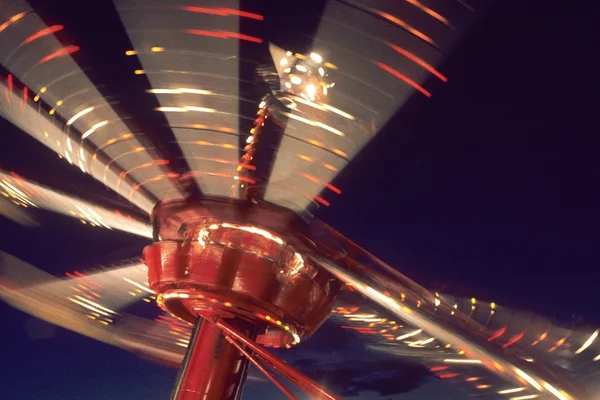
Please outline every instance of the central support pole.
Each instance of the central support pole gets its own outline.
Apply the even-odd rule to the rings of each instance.
[[[171,400],[240,400],[243,386],[247,374],[248,360],[234,345],[227,341],[220,328],[208,321],[198,317],[176,383],[171,396]],[[235,328],[252,336],[256,337],[256,326],[246,321],[238,319],[228,320]]]

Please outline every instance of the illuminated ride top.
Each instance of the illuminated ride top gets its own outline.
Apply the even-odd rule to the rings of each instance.
[[[588,399],[582,382],[573,382],[553,366],[555,359],[532,358],[525,346],[514,353],[525,333],[517,333],[506,343],[508,328],[494,328],[457,308],[454,300],[429,292],[314,218],[312,213],[342,191],[331,182],[399,107],[414,93],[430,98],[425,80],[448,81],[434,66],[474,17],[470,8],[462,2],[415,1],[331,1],[320,5],[320,17],[300,23],[308,51],[291,52],[292,45],[266,44],[260,33],[283,42],[281,29],[268,22],[277,13],[261,2],[205,2],[200,6],[175,2],[116,0],[115,9],[133,46],[122,57],[136,57],[139,64],[130,75],[157,104],[154,116],[129,108],[140,115],[122,116],[125,104],[108,100],[77,62],[76,55],[89,50],[60,42],[58,33],[70,28],[62,25],[48,26],[24,0],[0,5],[0,61],[8,76],[1,85],[0,112],[4,118],[57,153],[69,163],[108,186],[150,216],[150,224],[120,211],[112,211],[29,182],[15,173],[0,173],[1,193],[16,206],[46,208],[81,219],[83,224],[130,232],[153,240],[144,250],[144,262],[90,275],[73,273],[68,281],[56,280],[5,254],[0,295],[14,306],[69,329],[167,363],[182,365],[172,399],[239,399],[250,361],[292,399],[293,395],[266,367],[287,378],[314,398],[338,398],[264,348],[295,347],[315,332],[334,310],[363,334],[386,318],[355,316],[357,299],[347,293],[349,287],[400,321],[379,330],[380,338],[421,350],[432,344],[434,357],[422,355],[425,363],[438,362],[431,371],[446,371],[453,364],[474,364],[517,388],[523,398]],[[169,328],[116,312],[120,308],[139,299],[154,300],[167,315],[158,319]],[[590,350],[595,338],[571,332],[557,348],[569,342],[578,345],[578,353]],[[491,384],[465,380],[481,393],[499,394]],[[140,129],[135,123],[145,120],[163,122]],[[439,377],[462,379],[461,373],[447,371]]]

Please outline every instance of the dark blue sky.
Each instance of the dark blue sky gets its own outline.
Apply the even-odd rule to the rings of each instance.
[[[568,319],[574,312],[593,320],[598,320],[595,302],[600,216],[597,104],[600,91],[594,59],[600,40],[591,2],[499,1],[441,68],[450,82],[436,89],[431,99],[414,98],[336,181],[344,194],[320,216],[353,239],[426,286],[485,297],[498,302]],[[3,359],[0,377],[0,391],[12,400],[47,399],[167,399],[176,372],[140,360],[131,355],[62,330],[53,329],[2,305],[3,326],[0,353]],[[56,274],[136,254],[142,244],[138,239],[83,227],[79,222],[42,214],[43,229],[30,232],[0,220],[0,248]],[[98,187],[75,178],[65,185],[63,172],[71,170],[43,148],[0,121],[0,165],[26,169],[38,180],[66,189],[73,183],[73,194]],[[439,382],[398,399],[460,399]],[[32,341],[27,332],[43,337]]]

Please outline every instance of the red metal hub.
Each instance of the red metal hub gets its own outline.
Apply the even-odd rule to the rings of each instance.
[[[206,200],[201,203],[182,201],[159,204],[153,214],[155,237],[160,240],[144,249],[144,257],[149,270],[149,283],[151,288],[158,293],[157,300],[159,306],[174,316],[194,324],[199,318],[223,320],[247,337],[267,347],[292,347],[314,332],[329,316],[335,295],[342,285],[327,272],[310,263],[307,257],[292,244],[301,243],[290,234],[290,226],[295,217],[286,211],[273,208],[228,203],[223,208],[223,202]],[[246,351],[221,334],[219,329],[206,320],[199,328],[190,346],[182,374],[181,393],[175,399],[217,399],[234,398],[240,390],[232,390],[232,382],[242,383],[238,369]]]

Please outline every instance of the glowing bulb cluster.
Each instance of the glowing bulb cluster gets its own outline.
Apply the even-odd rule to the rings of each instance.
[[[280,67],[284,68],[281,77],[281,87],[282,91],[296,95],[310,101],[323,101],[327,94],[329,89],[335,85],[329,81],[327,70],[322,57],[318,54],[313,52],[308,57],[298,54],[294,55],[288,51],[285,56],[279,62]]]

